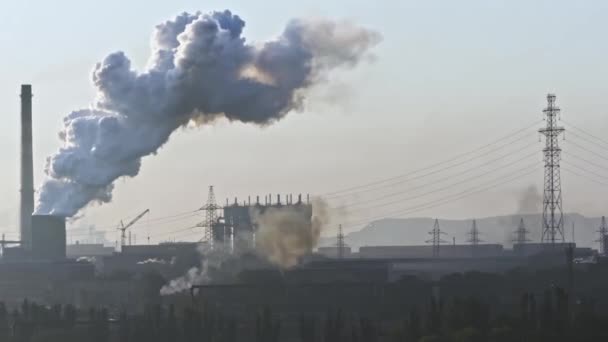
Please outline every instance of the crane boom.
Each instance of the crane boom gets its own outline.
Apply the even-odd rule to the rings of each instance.
[[[124,247],[126,244],[126,230],[137,222],[151,210],[147,209],[146,209],[125,225],[123,223],[121,219],[120,225],[121,226],[117,229],[121,231],[121,247]]]
[[[138,221],[150,211],[151,210],[147,209],[141,213],[132,220],[125,226],[124,225],[123,229],[127,229],[128,228],[134,224]]]

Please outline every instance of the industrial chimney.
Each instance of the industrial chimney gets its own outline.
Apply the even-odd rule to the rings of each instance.
[[[32,141],[32,92],[31,85],[22,85],[21,88],[21,193],[20,216],[20,235],[23,247],[27,249],[31,248],[32,231],[31,230],[31,218],[34,208],[33,152]]]

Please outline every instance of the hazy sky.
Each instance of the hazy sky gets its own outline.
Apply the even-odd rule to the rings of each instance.
[[[156,156],[145,158],[138,178],[119,180],[112,203],[86,210],[81,224],[95,224],[100,229],[111,231],[106,237],[114,242],[116,223],[150,207],[149,219],[135,228],[139,239],[196,238],[193,234],[181,235],[170,232],[188,227],[203,217],[160,218],[196,209],[206,201],[207,185],[215,185],[218,199],[279,192],[320,194],[406,173],[478,147],[537,121],[540,128],[546,92],[556,92],[565,121],[601,138],[608,127],[605,102],[608,73],[607,61],[608,3],[604,1],[345,1],[117,1],[4,1],[0,3],[0,43],[3,49],[0,71],[0,109],[3,119],[0,129],[0,231],[16,237],[19,181],[19,88],[22,83],[34,84],[34,157],[36,184],[41,182],[45,157],[58,148],[57,133],[62,116],[91,102],[94,93],[89,80],[92,67],[107,54],[122,49],[140,71],[149,57],[149,43],[154,25],[184,11],[232,10],[246,21],[244,36],[257,43],[277,36],[290,18],[312,16],[347,19],[382,33],[383,41],[374,49],[375,61],[337,73],[325,84],[312,90],[303,113],[292,113],[278,124],[265,128],[220,122],[213,126],[176,132]],[[475,182],[453,184],[459,179],[475,176],[475,172],[464,173],[467,168],[487,162],[478,172],[480,185],[536,161],[540,167],[542,146],[533,128],[518,143],[442,173],[347,198],[336,204],[366,201],[366,205],[344,210],[337,222],[344,221],[350,231],[368,219],[387,215],[463,218],[508,214],[536,208],[520,208],[524,196],[535,192],[525,190],[534,185],[542,191],[542,168],[513,182],[426,210],[413,210],[475,187]],[[608,182],[608,146],[579,132],[583,138],[567,134],[564,150],[595,163],[593,174],[578,170],[582,177],[563,171],[564,209],[591,216],[608,213],[605,197],[608,187],[589,180]],[[502,154],[514,151],[512,161],[536,150],[538,154],[510,168],[508,161],[489,163]],[[563,156],[575,166],[592,169],[589,163]],[[452,173],[455,179],[434,187],[428,182],[449,178]],[[570,140],[594,152],[570,149]],[[450,185],[448,190],[423,194]]]

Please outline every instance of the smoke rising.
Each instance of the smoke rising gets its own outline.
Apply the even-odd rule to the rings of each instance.
[[[539,193],[538,189],[535,185],[531,185],[523,190],[518,201],[518,214],[535,214],[541,212],[542,208],[542,203],[543,199],[541,194]]]
[[[190,269],[186,274],[171,281],[161,289],[161,295],[170,295],[188,290],[194,284],[208,284],[213,282],[234,281],[242,270],[261,267],[266,268],[272,265],[285,269],[295,266],[301,258],[311,252],[318,242],[322,231],[331,219],[328,205],[318,197],[312,200],[312,220],[304,207],[291,206],[279,207],[268,207],[263,211],[252,208],[250,214],[253,222],[258,228],[256,235],[256,247],[255,251],[246,248],[231,250],[229,245],[217,244],[212,248],[207,245],[200,246],[198,250],[201,255],[201,265]]]
[[[298,206],[269,208],[261,212],[252,207],[252,220],[259,227],[256,236],[256,248],[268,261],[282,268],[287,268],[295,266],[301,257],[312,252],[313,248],[317,246],[322,230],[329,222],[329,208],[326,202],[318,198],[312,200],[313,211],[312,221]]]
[[[152,39],[152,52],[146,69],[142,72],[133,71],[129,58],[122,52],[111,53],[95,66],[91,78],[97,94],[90,108],[77,110],[63,118],[63,127],[59,135],[64,144],[57,152],[47,158],[45,170],[46,176],[39,190],[36,213],[72,216],[91,202],[103,203],[111,201],[114,181],[121,177],[135,177],[140,170],[142,157],[155,153],[169,138],[175,130],[189,123],[208,123],[221,116],[229,120],[260,125],[269,125],[283,118],[288,112],[302,108],[307,89],[326,79],[329,72],[336,68],[353,67],[370,56],[369,50],[381,40],[379,34],[347,22],[296,19],[289,22],[281,35],[275,39],[259,45],[248,44],[242,35],[245,23],[239,16],[227,10],[222,12],[182,14],[157,26]]]

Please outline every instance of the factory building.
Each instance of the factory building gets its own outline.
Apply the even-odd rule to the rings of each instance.
[[[101,244],[76,243],[76,244],[67,245],[66,252],[66,257],[70,259],[89,258],[93,257],[94,258],[106,256],[111,256],[115,251],[114,247],[107,247]]]
[[[235,198],[234,203],[223,206],[223,216],[219,217],[212,226],[212,233],[213,245],[232,245],[233,250],[246,250],[255,248],[256,234],[259,228],[258,222],[268,215],[279,213],[289,213],[294,221],[302,222],[312,230],[312,208],[308,196],[305,203],[302,199],[302,195],[298,195],[297,199],[294,203],[292,195],[287,195],[284,202],[281,201],[281,196],[277,194],[276,202],[273,202],[271,195],[267,195],[262,203],[258,195],[255,203],[247,202],[241,203]]]

